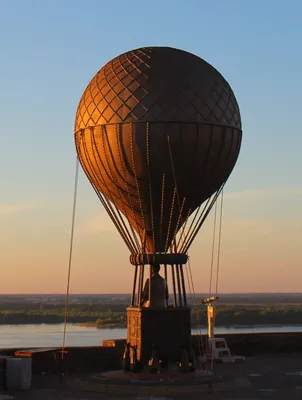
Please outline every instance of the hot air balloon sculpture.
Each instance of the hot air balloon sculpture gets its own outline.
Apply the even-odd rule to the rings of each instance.
[[[128,328],[127,347],[136,351],[130,357],[133,366],[137,360],[142,366],[153,357],[156,348],[161,359],[171,360],[180,359],[183,348],[189,349],[191,336],[190,309],[187,304],[184,272],[188,250],[229,176],[237,160],[242,140],[241,120],[239,108],[231,87],[217,70],[201,58],[185,51],[167,47],[146,47],[126,52],[106,64],[93,78],[82,95],[77,111],[75,122],[75,141],[78,158],[86,175],[128,248],[130,252],[130,261],[134,266],[134,278],[131,304],[127,311],[127,324]],[[149,307],[142,307],[142,296],[146,266],[150,265],[148,277],[152,279],[152,268],[155,264],[163,266],[165,279],[171,281],[172,305],[165,307],[152,307],[152,283],[149,287]]]

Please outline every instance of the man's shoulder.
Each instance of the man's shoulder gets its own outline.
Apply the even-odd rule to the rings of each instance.
[[[155,275],[153,278],[155,282],[159,283],[160,284],[165,284],[166,282],[166,280],[162,277],[159,275]]]

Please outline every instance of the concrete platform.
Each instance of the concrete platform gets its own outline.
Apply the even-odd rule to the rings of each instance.
[[[92,380],[104,383],[113,384],[117,383],[127,385],[138,385],[142,384],[151,386],[158,385],[168,385],[199,384],[215,381],[218,379],[211,371],[199,370],[189,373],[183,373],[179,372],[176,365],[168,369],[163,369],[161,373],[150,373],[146,370],[139,373],[125,372],[122,370],[103,372],[92,377]]]
[[[32,390],[24,392],[2,392],[18,400],[103,400],[107,399],[116,400],[126,399],[141,400],[198,400],[261,400],[265,399],[284,400],[302,400],[302,353],[297,353],[287,354],[263,355],[246,358],[245,363],[235,364],[216,364],[214,371],[216,376],[220,376],[224,379],[213,384],[211,389],[206,385],[164,385],[155,387],[135,384],[131,385],[117,384],[110,382],[103,382],[99,379],[100,373],[81,375],[70,374],[66,376],[64,382],[60,384],[59,375],[33,375]]]

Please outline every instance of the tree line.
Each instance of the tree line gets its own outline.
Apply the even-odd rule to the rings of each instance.
[[[302,324],[302,307],[296,306],[269,307],[265,306],[256,307],[250,306],[218,306],[216,310],[216,326],[253,325],[297,325]],[[68,313],[68,322],[73,323],[93,324],[100,327],[126,327],[126,304],[101,305],[89,305],[79,304],[70,306]],[[63,322],[65,310],[63,306],[47,305],[42,307],[37,305],[26,308],[22,305],[11,307],[7,305],[0,305],[0,324],[36,324],[43,323],[50,324]],[[206,326],[207,322],[206,308],[203,306],[192,307],[192,327]]]

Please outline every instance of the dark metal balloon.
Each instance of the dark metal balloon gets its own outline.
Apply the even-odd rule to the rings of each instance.
[[[180,228],[192,212],[221,187],[228,178],[236,162],[240,148],[242,135],[240,113],[233,91],[220,73],[204,60],[188,52],[166,47],[150,47],[130,51],[117,57],[105,65],[94,77],[84,92],[78,107],[75,124],[75,133],[77,153],[84,170],[95,189],[118,208],[139,235],[144,251],[152,253],[167,251]]]

